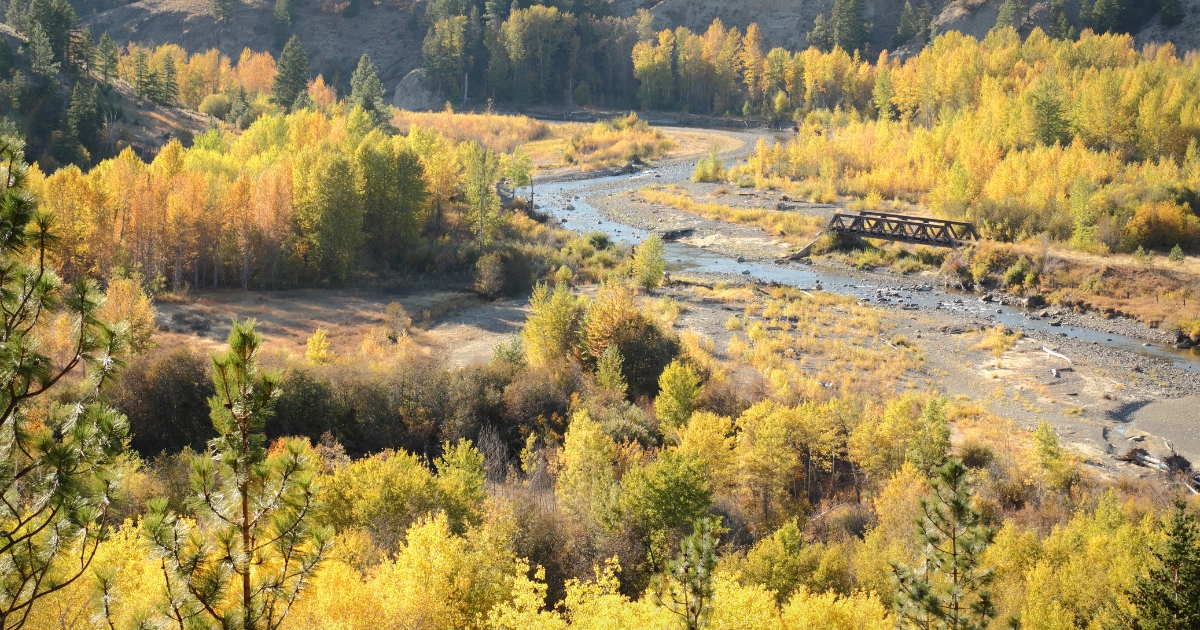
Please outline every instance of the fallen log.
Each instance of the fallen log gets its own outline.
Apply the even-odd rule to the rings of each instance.
[[[1050,356],[1062,359],[1066,361],[1071,364],[1073,364],[1070,358],[1061,353],[1054,351],[1043,345],[1041,349]]]

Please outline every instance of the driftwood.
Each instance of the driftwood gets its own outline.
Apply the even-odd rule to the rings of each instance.
[[[1062,359],[1066,361],[1070,364],[1074,363],[1066,356],[1047,347],[1043,345],[1041,349],[1050,356]]]
[[[1191,469],[1189,462],[1178,456],[1173,456],[1169,459],[1174,461],[1164,461],[1150,455],[1144,448],[1133,448],[1117,459],[1148,467],[1166,473],[1179,472],[1181,481],[1186,488],[1194,494],[1200,494],[1200,473]]]

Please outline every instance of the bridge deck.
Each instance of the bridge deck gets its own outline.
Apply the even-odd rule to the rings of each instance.
[[[959,247],[970,241],[979,241],[979,236],[973,224],[968,222],[944,220],[931,218],[870,211],[861,211],[857,215],[836,213],[832,216],[827,229],[839,234],[906,242],[945,247]]]

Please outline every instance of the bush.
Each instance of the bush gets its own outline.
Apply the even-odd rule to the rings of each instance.
[[[719,158],[719,146],[715,144],[710,149],[709,154],[699,160],[693,173],[691,179],[696,182],[719,182],[724,181],[726,174],[725,162]]]
[[[580,390],[582,381],[578,363],[562,362],[551,366],[529,367],[517,373],[505,389],[503,395],[505,420],[510,427],[520,427],[523,433],[531,429],[537,429],[540,434],[547,428],[557,432],[564,431],[572,395]]]
[[[202,451],[207,440],[216,435],[209,417],[208,398],[215,393],[209,374],[209,359],[184,347],[133,359],[108,395],[114,407],[128,417],[132,446],[147,459],[162,452],[175,453],[187,446]]]
[[[651,235],[640,244],[633,260],[633,268],[635,279],[641,287],[647,290],[661,285],[663,280],[665,264],[664,257],[664,242],[656,235]]]
[[[217,119],[222,120],[228,115],[231,107],[231,102],[228,96],[221,94],[211,94],[204,98],[199,107],[200,112]]]
[[[493,300],[502,296],[522,293],[531,289],[533,270],[528,260],[519,252],[511,250],[498,250],[482,255],[476,263],[473,289],[482,296]]]

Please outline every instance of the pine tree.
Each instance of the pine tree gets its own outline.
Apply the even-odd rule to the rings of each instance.
[[[226,23],[231,23],[234,19],[234,0],[212,0],[212,11],[216,20]]]
[[[1176,498],[1166,530],[1166,540],[1152,552],[1157,564],[1145,576],[1139,575],[1130,599],[1136,608],[1136,615],[1129,627],[1138,630],[1166,630],[1200,628],[1200,528],[1195,515],[1189,514],[1183,501]]]
[[[116,45],[106,30],[101,36],[97,51],[99,57],[98,62],[102,79],[107,84],[111,77],[115,75],[119,58],[119,54]]]
[[[291,13],[291,4],[290,0],[275,0],[272,17],[272,31],[274,38],[275,46],[279,48],[283,47],[287,41],[292,22]]]
[[[1045,145],[1052,145],[1056,143],[1067,144],[1070,139],[1070,123],[1067,117],[1066,107],[1060,88],[1056,85],[1049,82],[1045,82],[1034,90],[1031,96],[1033,109],[1035,127],[1034,132],[1037,141]]]
[[[307,93],[307,85],[310,68],[308,59],[297,37],[293,35],[288,41],[280,55],[273,87],[272,99],[276,104],[285,109],[291,108],[301,93]]]
[[[627,391],[627,383],[622,372],[623,358],[616,344],[610,344],[597,362],[596,372],[597,384],[604,388],[618,393],[623,397]]]
[[[925,0],[918,14],[918,30],[917,37],[923,42],[928,42],[933,39],[932,34],[933,9],[929,0]]]
[[[371,62],[368,55],[363,54],[351,78],[351,95],[350,102],[351,106],[357,105],[370,114],[375,124],[381,124],[385,119],[386,106],[383,100],[383,87],[378,77],[376,66]]]
[[[167,54],[164,59],[161,77],[161,81],[158,87],[158,102],[164,105],[173,106],[177,103],[178,97],[178,91],[177,72],[173,55]]]
[[[133,86],[135,94],[141,98],[146,98],[149,85],[149,69],[147,56],[143,48],[139,47],[135,50],[134,57],[134,82]]]
[[[1169,27],[1177,25],[1182,22],[1184,16],[1183,7],[1180,0],[1162,0],[1159,12],[1159,19],[1163,26]]]
[[[693,533],[682,540],[679,556],[669,563],[665,573],[656,577],[652,586],[656,600],[667,609],[679,617],[687,630],[698,630],[704,626],[710,611],[714,592],[713,579],[717,564],[715,551],[718,538],[713,518],[702,518],[693,523]]]
[[[1066,39],[1070,37],[1071,27],[1067,19],[1065,8],[1065,0],[1052,0],[1050,7],[1051,31],[1051,36],[1057,39]]]
[[[986,627],[989,620],[995,616],[990,593],[985,589],[991,578],[990,572],[981,566],[981,557],[991,538],[991,531],[980,523],[980,513],[972,504],[973,495],[972,482],[967,469],[958,458],[951,458],[939,469],[931,481],[932,493],[921,501],[922,516],[917,524],[917,536],[924,549],[924,563],[916,569],[893,563],[893,568],[899,624],[901,628],[944,628],[950,630],[978,630]]]
[[[807,34],[807,41],[808,45],[814,47],[823,52],[828,52],[832,49],[834,42],[831,26],[825,15],[825,11],[823,7],[821,12],[816,16],[812,30]]]
[[[898,28],[894,43],[897,47],[913,39],[918,33],[917,16],[909,1],[906,0],[900,16]]]
[[[152,499],[144,524],[146,538],[170,580],[163,608],[172,625],[193,627],[200,619],[203,626],[264,630],[278,628],[300,592],[330,548],[331,530],[312,526],[317,491],[312,482],[318,461],[305,439],[289,439],[267,453],[264,425],[280,395],[280,374],[260,371],[257,359],[263,337],[255,331],[255,321],[234,322],[228,338],[228,350],[213,358],[213,377],[216,393],[209,401],[212,421],[218,436],[210,441],[208,452],[191,459],[191,483],[197,494],[194,498],[195,520],[181,519],[169,511],[166,499]]]
[[[1019,24],[1017,14],[1017,0],[1004,0],[999,10],[998,15],[992,30],[998,30],[1009,27],[1013,28],[1017,28]]]
[[[835,0],[831,17],[831,27],[834,44],[849,52],[859,50],[867,41],[869,37],[870,27],[864,16],[865,7],[864,0]]]
[[[75,50],[74,59],[75,65],[79,68],[86,74],[90,74],[93,68],[95,62],[96,52],[95,43],[90,29],[84,28],[79,37]]]
[[[102,137],[102,123],[99,111],[99,95],[95,85],[88,81],[81,80],[76,82],[72,90],[69,107],[67,111],[67,125],[70,136],[82,146],[88,153],[89,159],[84,160],[85,164],[90,161],[95,161]]]
[[[11,165],[0,185],[0,206],[5,207],[0,264],[6,271],[0,279],[0,324],[8,333],[0,359],[5,385],[0,390],[0,424],[7,434],[0,448],[0,522],[4,522],[0,550],[0,628],[19,628],[37,601],[88,574],[98,544],[107,537],[114,516],[110,510],[120,487],[128,429],[126,418],[105,405],[99,391],[114,375],[126,336],[121,329],[109,329],[97,318],[103,299],[95,282],[82,278],[67,288],[48,265],[51,223],[49,216],[39,212],[25,186],[27,171],[19,138],[0,138],[0,161]],[[54,351],[59,360],[42,353],[42,349],[55,346],[42,338],[60,315],[73,329],[68,348]],[[64,374],[83,376],[74,393],[59,398]]]
[[[5,17],[5,23],[18,32],[24,33],[26,28],[27,22],[26,8],[22,0],[11,0],[6,10]]]
[[[31,68],[34,73],[47,78],[53,77],[59,72],[60,64],[54,61],[53,49],[49,38],[39,22],[32,22],[29,32],[29,42],[28,49]]]

